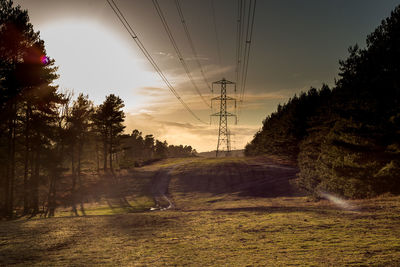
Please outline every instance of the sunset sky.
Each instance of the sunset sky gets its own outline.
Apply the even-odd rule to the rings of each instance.
[[[211,126],[200,123],[188,113],[161,80],[121,24],[105,0],[14,0],[27,10],[35,30],[39,30],[46,45],[48,56],[55,59],[60,77],[57,82],[61,90],[70,89],[77,95],[82,91],[97,104],[103,103],[106,95],[113,93],[121,97],[125,103],[127,134],[136,128],[146,134],[154,134],[157,139],[166,140],[171,144],[191,145],[199,151],[215,150],[218,130],[216,120]],[[338,61],[347,57],[347,48],[356,43],[364,47],[367,34],[373,31],[399,2],[392,0],[379,1],[373,0],[342,0],[332,1],[310,0],[305,1],[279,0],[274,1],[258,0],[257,5],[244,105],[237,126],[232,125],[232,148],[242,149],[260,127],[266,116],[275,110],[277,105],[285,102],[294,95],[307,90],[312,86],[319,88],[324,83],[333,85],[338,72]],[[218,58],[216,37],[214,29],[211,0],[180,0],[182,9],[201,63],[209,81],[217,81],[223,77],[235,82],[236,24],[237,0],[214,0],[217,30],[222,61]],[[181,65],[150,0],[115,0],[142,42],[183,99],[201,119],[208,122],[211,111],[195,92]],[[186,38],[173,0],[158,0],[165,15],[170,28],[202,94],[209,100],[212,96],[202,78]]]

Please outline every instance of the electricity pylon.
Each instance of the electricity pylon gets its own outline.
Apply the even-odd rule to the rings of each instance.
[[[228,117],[235,117],[235,123],[237,123],[237,119],[236,115],[227,111],[228,107],[227,105],[227,101],[233,101],[236,109],[236,99],[231,97],[227,96],[227,84],[234,85],[234,89],[236,93],[236,85],[234,82],[228,81],[224,78],[219,81],[213,82],[212,87],[212,91],[215,84],[220,84],[221,88],[221,95],[217,97],[211,98],[211,106],[213,105],[213,101],[220,101],[220,111],[216,113],[209,115],[212,116],[219,116],[219,127],[218,140],[216,152],[216,157],[218,157],[219,153],[225,151],[225,156],[229,156],[231,150],[230,137],[230,132],[228,128]],[[226,145],[226,150],[224,149]]]

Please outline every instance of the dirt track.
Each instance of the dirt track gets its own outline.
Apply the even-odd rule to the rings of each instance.
[[[171,167],[167,168],[164,168],[159,170],[155,175],[152,182],[151,192],[153,196],[155,204],[155,207],[152,207],[151,210],[163,210],[173,208],[174,206],[172,202],[168,196],[168,191],[169,183],[171,178],[171,174],[169,173],[176,167]],[[163,202],[167,202],[168,206],[163,205]]]

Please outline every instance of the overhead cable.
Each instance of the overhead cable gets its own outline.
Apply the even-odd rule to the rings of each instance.
[[[247,79],[248,67],[249,60],[250,54],[250,48],[251,44],[254,25],[254,21],[256,4],[256,0],[254,0],[254,4],[252,5],[253,1],[251,0],[250,1],[248,12],[247,22],[246,39],[244,55],[244,59],[243,61],[244,63],[242,71],[241,90],[241,95],[240,99],[241,103],[243,101],[246,84]]]
[[[217,49],[217,53],[219,62],[219,65],[222,66],[222,62],[220,48],[220,43],[217,28],[216,17],[215,13],[215,9],[214,0],[211,0],[212,18],[213,18],[214,30],[216,38]]]
[[[183,67],[185,71],[195,90],[207,106],[210,107],[210,105],[206,100],[201,93],[194,80],[185,61],[175,40],[170,29],[163,13],[159,4],[157,0],[152,0],[153,4],[155,8],[167,34],[170,40]]]
[[[180,18],[182,24],[187,38],[193,54],[196,62],[199,68],[204,81],[207,85],[210,91],[212,91],[212,89],[208,80],[205,74],[202,66],[199,60],[199,58],[193,42],[188,28],[181,8],[179,0],[175,0],[175,4],[179,14]]]
[[[243,9],[243,5],[244,1],[242,0],[238,0],[237,15],[237,22],[236,41],[236,82],[239,86],[240,72],[241,65],[242,51],[242,32],[243,32],[242,28],[243,22],[242,24],[244,14]]]
[[[239,72],[240,77],[238,77],[238,81],[240,85],[239,88],[240,92],[239,103],[239,114],[242,106],[243,105],[246,86],[248,70],[249,61],[250,53],[250,48],[252,40],[253,31],[256,6],[256,0],[249,0],[248,13],[246,17],[244,13],[241,17],[242,18],[247,18],[246,29],[245,41],[245,45],[243,55],[243,60],[239,60],[240,63],[238,72]],[[241,56],[240,45],[239,47],[239,57]],[[244,33],[243,31],[239,34],[243,35]],[[243,7],[246,8],[246,2]],[[243,8],[241,12],[245,12]],[[243,23],[242,26],[243,28]]]
[[[168,80],[163,73],[152,57],[138,37],[137,35],[130,25],[121,11],[118,7],[114,0],[107,0],[107,2],[125,28],[128,32],[131,37],[135,42],[144,55],[156,71],[157,73],[167,86],[174,95],[181,103],[188,112],[199,121],[207,125],[207,123],[200,119],[190,108],[183,100],[176,91],[175,89]]]

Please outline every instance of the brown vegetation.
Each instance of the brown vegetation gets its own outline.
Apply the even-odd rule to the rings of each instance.
[[[400,263],[399,198],[388,196],[374,199],[351,201],[355,210],[344,210],[325,200],[317,202],[309,201],[306,197],[294,196],[288,180],[293,171],[290,165],[279,164],[275,161],[258,158],[248,159],[203,159],[190,159],[168,160],[137,169],[133,172],[121,173],[118,187],[99,183],[97,189],[86,193],[92,196],[102,196],[102,201],[85,204],[87,216],[81,217],[69,217],[70,213],[59,213],[65,217],[9,221],[0,222],[0,261],[6,265],[88,265],[99,264],[112,266],[177,265],[215,266],[220,265],[270,265],[280,266],[297,265],[376,265],[395,266]],[[165,211],[149,211],[154,203],[150,197],[153,178],[158,172],[169,170],[171,177],[168,193],[176,207]],[[119,199],[127,199],[132,208],[122,209]],[[102,206],[107,198],[115,210]],[[286,188],[285,192],[274,190],[278,184]],[[141,194],[147,195],[148,199],[143,201]],[[142,201],[137,206],[133,200]],[[136,208],[142,205],[142,210]]]

